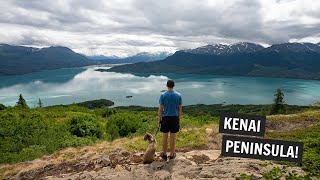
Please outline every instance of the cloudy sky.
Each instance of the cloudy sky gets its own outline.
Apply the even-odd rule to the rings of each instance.
[[[126,56],[141,52],[157,52],[164,51],[173,52],[179,49],[193,48],[207,44],[222,43],[233,43],[241,41],[248,41],[267,45],[286,42],[311,42],[315,43],[320,41],[320,0],[314,0],[181,0],[59,0],[2,0],[0,4],[0,43],[41,47],[55,45],[67,46],[76,51],[88,55],[109,55]]]

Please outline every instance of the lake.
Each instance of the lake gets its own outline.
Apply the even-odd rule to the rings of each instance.
[[[272,103],[274,93],[277,88],[281,88],[284,92],[285,96],[285,101],[287,104],[308,105],[320,100],[320,81],[296,79],[274,78],[250,77],[210,75],[154,74],[129,74],[109,72],[100,72],[95,70],[102,67],[84,67],[80,68],[73,68],[44,71],[24,75],[4,76],[0,76],[0,103],[10,106],[16,105],[19,93],[23,95],[29,106],[33,107],[37,105],[39,97],[45,106],[60,104],[67,104],[102,98],[114,101],[116,106],[138,105],[143,106],[158,106],[158,100],[162,90],[166,89],[165,85],[168,78],[176,80],[176,90],[183,94],[184,105],[199,104],[216,104],[220,103],[231,104],[265,104]],[[126,98],[126,96],[132,96],[132,98]]]

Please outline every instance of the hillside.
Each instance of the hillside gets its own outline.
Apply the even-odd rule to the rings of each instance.
[[[0,75],[7,75],[22,74],[34,72],[44,70],[56,69],[60,68],[77,67],[86,66],[94,63],[89,60],[84,56],[76,53],[69,48],[57,46],[57,47],[38,48],[19,46],[13,46],[5,44],[0,44]]]
[[[78,103],[76,103],[72,104],[80,107],[84,107],[89,109],[93,109],[104,108],[109,107],[114,105],[114,102],[110,100],[104,99],[99,99],[95,100],[91,100]],[[46,108],[61,107],[65,107],[67,108],[71,105],[52,105],[54,106],[49,106]],[[0,111],[1,109],[1,103],[0,105]]]
[[[181,131],[178,135],[177,144],[178,157],[175,161],[161,162],[158,157],[151,165],[141,165],[141,157],[148,144],[142,140],[142,135],[146,132],[156,133],[156,123],[157,112],[151,109],[125,108],[99,109],[90,110],[86,108],[73,105],[67,106],[30,109],[6,108],[0,112],[0,140],[2,144],[0,148],[0,177],[6,179],[98,179],[138,179],[148,179],[156,177],[163,179],[235,178],[240,179],[246,177],[256,178],[282,176],[293,176],[320,175],[319,169],[320,161],[318,154],[320,145],[319,143],[320,113],[319,107],[290,110],[289,112],[294,114],[267,116],[267,138],[276,139],[284,139],[305,142],[302,168],[293,163],[281,163],[270,161],[251,160],[239,158],[218,158],[221,145],[221,134],[218,134],[218,126],[219,120],[217,112],[211,115],[206,112],[213,110],[215,106],[205,105],[196,105],[184,108],[184,115],[181,123]],[[259,107],[234,106],[230,105],[227,109],[231,112],[238,112],[254,114],[265,114],[264,110]],[[156,136],[157,141],[161,142],[161,133]],[[189,113],[188,109],[195,110]]]
[[[259,45],[250,43],[239,43],[231,45],[224,45],[220,44],[216,45],[210,45],[194,49],[177,51],[177,52],[163,60],[152,62],[143,62],[113,67],[107,71],[120,72],[128,72],[133,73],[137,72],[142,73],[159,73],[163,72],[168,73],[205,74],[227,75],[246,76],[280,77],[291,78],[314,79],[320,79],[320,44],[304,43],[289,43],[273,45],[267,48],[265,48]]]

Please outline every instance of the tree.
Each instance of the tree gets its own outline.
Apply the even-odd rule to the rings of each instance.
[[[276,91],[277,92],[273,95],[275,96],[274,101],[271,107],[270,114],[274,114],[283,113],[285,112],[284,99],[284,94],[281,89],[278,88]]]
[[[0,111],[6,109],[7,107],[5,105],[1,104],[0,105]]]
[[[43,104],[40,98],[39,97],[38,106],[38,107],[42,108],[43,106]]]
[[[19,96],[19,99],[16,106],[18,107],[27,108],[28,108],[28,106],[24,98],[23,97],[21,93]]]

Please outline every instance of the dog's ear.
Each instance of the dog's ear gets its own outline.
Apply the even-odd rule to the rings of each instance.
[[[148,133],[147,132],[144,136],[144,140],[149,140],[151,137],[152,136]]]
[[[150,142],[156,142],[156,140],[153,136],[152,134],[148,133],[147,132],[144,136],[144,140],[148,140]]]

